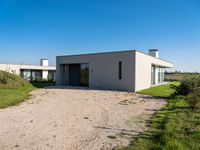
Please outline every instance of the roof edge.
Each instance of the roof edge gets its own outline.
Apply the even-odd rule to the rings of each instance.
[[[77,56],[88,55],[92,55],[103,54],[116,53],[130,52],[134,52],[138,50],[121,50],[119,51],[113,51],[103,52],[89,53],[78,54],[66,55],[59,55],[55,57],[66,57]]]
[[[152,56],[151,56],[140,50],[121,50],[119,51],[102,52],[92,53],[79,54],[65,55],[60,55],[55,57],[69,57],[76,56],[91,55],[104,54],[117,53],[132,52],[138,52],[150,57],[153,57],[155,59],[161,60],[169,63],[174,64],[172,62],[164,60],[165,59],[156,58]]]

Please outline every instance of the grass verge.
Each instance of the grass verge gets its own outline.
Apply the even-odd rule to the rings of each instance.
[[[133,139],[130,145],[122,150],[150,150],[148,149],[157,150],[200,150],[200,111],[198,110],[192,111],[187,105],[184,99],[184,96],[179,96],[169,97],[173,93],[173,89],[171,89],[169,84],[167,84],[141,91],[140,93],[155,96],[169,98],[168,103],[165,108],[161,110],[156,112],[152,118],[147,122],[148,130],[146,131],[138,137]],[[172,84],[178,84],[177,82]]]

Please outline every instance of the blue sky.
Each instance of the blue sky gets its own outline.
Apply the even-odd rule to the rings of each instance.
[[[38,64],[40,58],[49,58],[50,64],[55,65],[55,56],[65,54],[72,54],[96,52],[135,49],[147,52],[151,48],[158,48],[160,51],[160,57],[167,60],[172,61],[175,65],[174,69],[185,71],[200,71],[200,0],[0,0],[0,63],[13,63]]]

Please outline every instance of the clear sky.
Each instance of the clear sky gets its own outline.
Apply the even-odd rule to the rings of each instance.
[[[55,56],[65,54],[73,54],[121,50],[136,49],[147,53],[149,48],[158,48],[160,51],[160,57],[173,62],[176,70],[189,71],[196,71],[200,72],[200,0],[0,0],[0,63],[13,63],[38,64],[40,58],[49,58],[50,64],[55,65]]]

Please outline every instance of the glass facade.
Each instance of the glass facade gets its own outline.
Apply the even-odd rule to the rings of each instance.
[[[55,81],[55,77],[56,79],[55,75],[56,77],[56,71],[48,71],[48,80],[51,81]]]
[[[42,70],[29,70],[23,69],[25,70],[21,70],[21,77],[27,80],[32,81],[43,81],[43,74],[42,76],[43,72]],[[55,71],[48,71],[48,80],[52,80],[55,81]]]
[[[31,79],[31,70],[21,70],[21,77],[25,79],[30,81]]]
[[[89,86],[89,64],[82,64],[80,65],[81,71],[81,86]]]
[[[158,83],[160,83],[164,82],[165,69],[163,68],[158,68]]]
[[[151,83],[152,85],[155,84],[155,66],[152,66],[151,69]]]
[[[152,85],[156,84],[163,83],[165,78],[165,68],[152,65],[151,70],[151,83]]]

